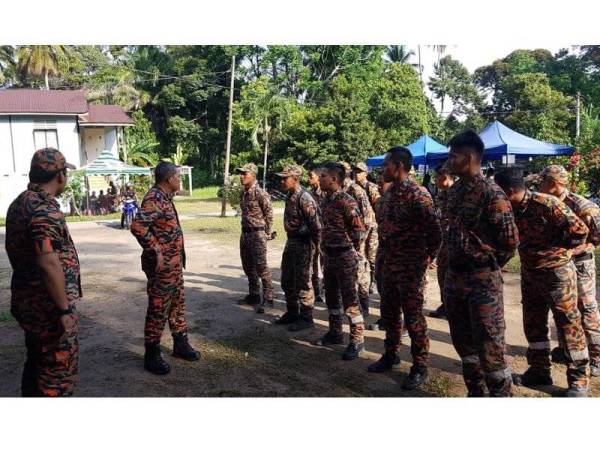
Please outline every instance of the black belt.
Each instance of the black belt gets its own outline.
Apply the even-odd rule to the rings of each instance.
[[[331,256],[336,256],[351,250],[353,248],[352,246],[340,247],[331,247],[323,246],[322,249],[326,255]]]
[[[266,229],[263,227],[242,227],[242,232],[245,233],[255,232],[259,231],[263,231]]]
[[[592,254],[594,253],[588,252],[583,253],[583,254],[576,256],[573,257],[574,262],[581,262],[593,259],[594,255]]]

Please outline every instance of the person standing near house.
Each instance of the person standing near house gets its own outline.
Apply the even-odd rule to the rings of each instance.
[[[365,243],[365,256],[369,264],[369,276],[370,280],[369,291],[369,295],[374,292],[373,288],[375,281],[375,264],[378,242],[378,235],[377,233],[378,225],[375,219],[375,213],[378,202],[381,196],[377,185],[367,179],[368,169],[365,163],[361,162],[353,166],[355,181],[366,193],[372,210],[371,225]]]
[[[447,314],[453,344],[462,361],[463,376],[470,397],[482,397],[486,384],[491,397],[497,397],[512,395],[512,380],[505,356],[505,326],[501,269],[512,257],[518,245],[518,233],[511,205],[505,193],[493,181],[481,176],[481,162],[485,146],[476,132],[469,130],[454,136],[450,141],[448,165],[450,173],[460,178],[448,191],[448,225],[447,240],[449,265],[444,284]]]
[[[366,231],[360,211],[354,198],[342,190],[346,173],[345,167],[339,163],[332,162],[324,165],[320,175],[321,188],[327,193],[322,205],[322,216],[323,224],[321,239],[324,263],[324,276],[325,294],[329,315],[329,330],[323,337],[316,341],[314,345],[325,346],[343,343],[342,328],[342,310],[350,322],[350,341],[343,354],[343,360],[354,360],[364,351],[364,320],[357,294],[357,269],[361,258],[358,252],[361,242],[364,242]]]
[[[578,397],[587,397],[589,371],[588,364],[589,356],[577,302],[577,285],[576,270],[572,260],[572,250],[586,243],[588,229],[584,222],[562,202],[553,196],[529,191],[525,186],[522,171],[516,168],[508,168],[497,174],[494,179],[505,192],[513,206],[520,239],[519,250],[521,262],[521,283],[524,331],[528,342],[527,359],[529,367],[525,373],[515,377],[515,383],[527,386],[552,385],[548,312],[552,310],[557,326],[558,339],[567,356],[567,396]]]
[[[372,227],[374,220],[374,214],[369,201],[367,193],[355,182],[350,178],[352,174],[351,164],[344,162],[341,163],[346,171],[346,176],[342,186],[342,190],[354,198],[357,203],[361,217],[366,229],[366,233],[359,245],[359,255],[360,259],[357,272],[358,294],[360,304],[365,320],[369,316],[369,304],[370,273],[366,250],[366,239]]]
[[[172,197],[181,189],[181,175],[177,166],[169,162],[161,161],[154,170],[155,184],[145,196],[131,226],[131,233],[135,236],[143,250],[141,258],[142,268],[147,278],[148,307],[146,316],[144,334],[145,349],[144,364],[145,369],[157,375],[164,375],[170,372],[171,366],[163,360],[160,349],[160,340],[167,321],[173,337],[173,356],[194,362],[200,358],[200,353],[194,350],[188,342],[183,271],[186,261],[183,233]]]
[[[269,195],[266,191],[259,187],[256,181],[257,168],[255,164],[249,163],[235,170],[239,173],[243,189],[240,196],[240,208],[242,212],[241,222],[242,232],[240,239],[240,253],[244,272],[248,278],[249,288],[249,294],[239,303],[257,306],[257,313],[264,313],[264,305],[273,306],[273,291],[272,276],[267,261],[267,241],[272,239],[276,236],[272,229],[273,221],[273,212]],[[262,282],[262,292],[263,296],[261,305],[260,282]]]
[[[399,362],[398,350],[401,344],[402,318],[403,313],[411,340],[411,349],[413,365],[402,386],[406,390],[413,390],[427,381],[428,374],[427,367],[429,356],[429,342],[426,319],[423,312],[425,277],[428,266],[435,258],[439,250],[442,239],[439,219],[430,194],[426,189],[407,177],[412,164],[412,156],[409,150],[403,147],[396,147],[391,149],[385,157],[383,176],[387,182],[394,182],[380,201],[379,211],[381,248],[378,260],[382,267],[381,274],[384,294],[381,304],[381,315],[386,333],[385,344],[385,352],[379,360],[367,368],[371,372],[382,372],[390,369]]]
[[[289,165],[281,172],[276,174],[281,180],[282,190],[287,193],[284,215],[284,227],[287,234],[287,238],[281,262],[281,286],[284,292],[287,312],[274,322],[281,325],[289,325],[289,331],[297,331],[313,327],[314,294],[311,282],[311,271],[314,255],[318,248],[322,226],[319,206],[311,194],[301,187],[300,180],[303,171],[299,166]]]
[[[323,269],[321,250],[319,242],[313,257],[312,268],[312,274],[311,278],[315,299],[315,303],[323,303],[321,284],[321,281],[319,277],[319,268]],[[308,171],[308,181],[310,188],[310,193],[320,207],[325,196],[324,191],[320,188],[319,171],[316,167],[314,167]]]
[[[448,196],[449,190],[454,183],[454,179],[445,164],[435,168],[435,182],[436,188],[435,205],[439,215],[443,238],[441,247],[437,257],[437,275],[441,298],[441,305],[434,311],[430,312],[430,317],[439,318],[446,318],[446,303],[444,291],[445,278],[448,266],[447,229],[448,231]]]
[[[584,243],[573,250],[573,261],[576,268],[578,307],[582,317],[582,323],[588,344],[590,360],[590,373],[592,377],[600,377],[600,319],[596,295],[596,264],[594,250],[595,246],[600,244],[600,207],[591,201],[568,190],[568,173],[564,167],[557,165],[552,165],[545,168],[540,174],[541,180],[540,192],[555,196],[564,203],[585,223],[589,230],[588,238]],[[565,350],[559,346],[552,351],[553,361],[566,363]]]
[[[78,375],[79,346],[78,339],[78,317],[74,303],[82,297],[79,259],[63,214],[56,199],[65,189],[68,177],[66,169],[76,169],[73,165],[67,163],[63,155],[56,149],[46,148],[35,152],[31,162],[29,176],[30,182],[26,190],[13,201],[8,210],[6,221],[6,249],[13,271],[11,286],[11,312],[25,333],[27,355],[22,378],[22,393],[23,397],[38,396],[72,396]]]

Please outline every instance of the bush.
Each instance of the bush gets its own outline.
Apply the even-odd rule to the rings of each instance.
[[[225,183],[223,187],[220,188],[217,194],[219,198],[223,198],[224,195],[225,198],[233,209],[238,209],[240,201],[240,197],[243,189],[239,176],[234,175],[229,177]]]

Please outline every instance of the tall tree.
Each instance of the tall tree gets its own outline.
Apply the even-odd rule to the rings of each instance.
[[[385,51],[384,60],[387,62],[392,63],[409,64],[411,57],[415,56],[415,52],[411,49],[404,45],[388,45]]]
[[[61,60],[68,58],[69,52],[68,47],[64,45],[31,45],[27,46],[20,46],[17,52],[19,69],[32,76],[43,76],[46,90],[49,90],[49,75],[60,75],[60,70]]]
[[[3,85],[7,79],[5,71],[10,68],[14,68],[15,63],[14,56],[14,47],[10,45],[0,45],[0,85]]]

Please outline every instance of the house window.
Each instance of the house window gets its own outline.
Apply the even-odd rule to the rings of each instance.
[[[34,129],[34,142],[35,150],[46,148],[52,148],[59,149],[58,142],[58,137],[56,129]]]

